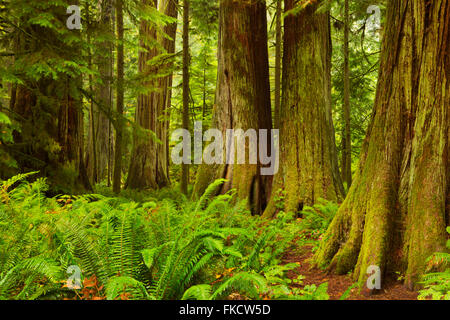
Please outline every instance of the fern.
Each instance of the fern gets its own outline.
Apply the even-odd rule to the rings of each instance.
[[[429,270],[437,267],[445,271],[439,272],[431,272],[424,275],[423,274],[421,283],[426,288],[419,292],[418,300],[423,300],[430,297],[434,300],[450,300],[450,254],[446,252],[440,252],[433,254],[430,258],[426,259],[429,266]],[[450,249],[450,239],[447,242],[447,248]],[[447,227],[447,231],[450,235],[450,227]]]

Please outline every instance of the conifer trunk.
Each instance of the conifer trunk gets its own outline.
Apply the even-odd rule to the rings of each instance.
[[[244,1],[220,0],[219,29],[218,78],[215,103],[213,113],[212,127],[221,130],[225,143],[226,129],[256,130],[272,128],[268,58],[267,35],[267,22],[265,1],[257,0]],[[246,164],[231,164],[209,165],[205,164],[200,167],[196,183],[194,187],[194,197],[201,195],[208,185],[218,178],[224,178],[229,181],[224,184],[219,192],[226,192],[232,188],[236,188],[238,199],[249,200],[249,205],[254,213],[260,213],[264,208],[268,192],[271,177],[267,178],[260,175],[260,164]],[[270,136],[267,142],[270,151]],[[246,143],[246,150],[248,155],[248,143]],[[224,147],[224,163],[226,152]]]
[[[274,117],[274,128],[279,129],[280,110],[281,104],[281,81],[282,59],[282,49],[283,45],[282,40],[282,0],[277,0],[276,13],[276,46],[275,69],[275,94]]]
[[[90,122],[90,127],[88,133],[86,159],[86,168],[91,182],[99,182],[107,177],[108,171],[109,126],[110,126],[109,116],[111,115],[112,107],[111,85],[112,61],[112,44],[108,40],[99,45],[99,53],[95,56],[94,61],[100,75],[102,83],[95,88],[95,102],[93,106],[92,118]],[[101,2],[101,11],[100,26],[101,32],[112,36],[112,15],[113,7],[112,0],[105,0]]]
[[[388,3],[386,27],[382,49],[381,66],[373,116],[363,148],[359,166],[352,186],[347,197],[327,231],[325,239],[315,257],[316,264],[334,269],[338,273],[343,274],[353,270],[354,279],[363,284],[367,278],[367,268],[372,265],[380,267],[384,276],[397,271],[405,272],[407,288],[412,289],[425,268],[425,261],[433,252],[445,250],[446,233],[445,228],[449,223],[450,174],[449,170],[450,90],[450,0],[425,1],[392,0]]]
[[[117,30],[117,38],[118,42],[117,49],[117,87],[116,110],[115,139],[114,169],[113,176],[113,190],[115,193],[119,193],[121,189],[122,166],[123,132],[124,123],[123,119],[124,99],[124,46],[123,42],[124,38],[123,0],[116,0]]]
[[[272,217],[277,213],[275,197],[279,190],[285,190],[285,212],[298,212],[306,205],[312,205],[320,198],[337,201],[342,197],[343,189],[338,168],[337,157],[331,113],[331,46],[329,13],[315,13],[321,2],[316,2],[308,5],[295,15],[290,14],[285,18],[284,27],[283,79],[282,100],[280,115],[280,169],[274,179],[272,197],[263,216]],[[285,11],[293,9],[296,4],[295,0],[285,0]]]
[[[182,125],[184,130],[189,130],[189,84],[190,78],[189,65],[190,61],[189,42],[189,15],[190,5],[189,0],[184,0],[183,3],[183,100],[182,121]],[[180,186],[181,190],[185,195],[188,191],[189,175],[189,164],[183,162],[181,170],[181,181]]]
[[[173,54],[175,50],[176,22],[164,27],[163,32],[171,39],[167,39],[165,35],[160,34],[146,21],[142,21],[140,27],[141,47],[147,48],[139,53],[139,72],[146,78],[144,84],[149,92],[139,95],[135,118],[136,124],[144,129],[151,130],[159,141],[148,135],[144,137],[134,134],[132,154],[126,187],[133,189],[143,189],[148,188],[152,189],[161,188],[170,184],[168,171],[169,159],[169,144],[168,135],[171,98],[172,74],[172,59],[166,57],[163,63],[156,65],[148,66],[147,62],[163,53]],[[168,16],[176,18],[178,0],[161,0],[158,5],[157,0],[144,0],[142,4],[153,6]],[[153,47],[149,47],[147,43],[157,40],[163,50]],[[164,75],[157,75],[163,71]]]
[[[351,131],[350,88],[350,79],[349,56],[349,44],[350,22],[349,4],[349,0],[345,0],[345,7],[344,38],[344,102],[343,106],[344,122],[343,150],[342,155],[342,180],[347,183],[347,188],[351,187],[352,179],[352,166],[351,151],[352,147],[351,140]]]

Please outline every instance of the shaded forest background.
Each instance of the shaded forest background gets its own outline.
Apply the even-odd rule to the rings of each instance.
[[[351,277],[362,289],[369,275],[366,271],[376,265],[383,276],[401,281],[410,290],[427,288],[421,297],[448,298],[448,258],[450,210],[449,132],[450,84],[449,78],[450,4],[448,0],[425,1],[275,0],[64,0],[44,1],[8,0],[0,1],[0,168],[3,228],[15,236],[2,239],[0,297],[35,298],[58,292],[54,297],[74,297],[54,289],[69,265],[81,265],[88,285],[95,290],[83,298],[213,299],[226,297],[227,289],[250,298],[328,298],[325,286],[303,286],[301,274],[295,280],[286,275],[297,266],[283,267],[283,254],[294,248],[309,248],[312,267]],[[194,122],[202,121],[204,129],[280,129],[280,171],[271,177],[258,173],[267,164],[173,164],[170,153],[178,142],[170,140],[174,130],[185,128],[194,136]],[[78,12],[66,10],[71,5],[78,7],[81,29],[73,28]],[[214,261],[213,270],[208,270],[208,261]]]

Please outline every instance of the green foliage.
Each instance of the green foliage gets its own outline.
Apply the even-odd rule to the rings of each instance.
[[[333,219],[337,212],[339,207],[336,203],[323,199],[319,199],[317,205],[316,203],[313,207],[305,206],[301,212],[303,218],[302,223],[304,230],[310,230],[314,234],[316,239],[327,230],[329,225]]]
[[[439,272],[430,272],[422,276],[421,284],[424,285],[425,289],[421,290],[418,299],[421,300],[425,299],[430,298],[434,300],[450,300],[450,254],[447,252],[440,252],[436,253],[427,260],[428,264],[428,271],[438,268],[445,271]],[[450,239],[447,242],[447,248],[450,249]],[[447,231],[450,235],[450,227],[447,227]]]
[[[184,197],[177,197],[174,191],[167,190],[132,196],[144,202],[136,202],[124,197],[110,197],[97,194],[78,196],[58,196],[51,198],[43,196],[48,189],[45,179],[38,179],[33,182],[26,182],[35,172],[14,177],[0,183],[0,299],[67,299],[86,298],[82,291],[93,287],[92,282],[98,283],[96,295],[88,298],[107,299],[221,299],[230,294],[239,294],[252,299],[313,299],[326,298],[326,286],[300,288],[302,276],[293,281],[287,277],[287,272],[294,272],[298,264],[283,264],[281,259],[285,251],[293,246],[301,225],[293,216],[281,213],[278,220],[268,221],[250,215],[244,203],[234,201],[234,192],[212,198],[213,191],[225,181],[219,180],[212,184],[198,202],[190,202]],[[82,289],[67,288],[68,266],[77,266],[81,271]]]
[[[269,221],[257,217],[247,218],[241,216],[242,222],[245,227],[245,233],[238,230],[230,240],[233,244],[229,250],[240,254],[231,256],[224,262],[224,271],[215,276],[220,279],[212,284],[202,284],[191,287],[184,293],[183,298],[188,300],[197,299],[222,299],[231,293],[238,294],[250,299],[328,299],[326,292],[326,284],[321,285],[317,288],[312,286],[300,288],[302,276],[300,274],[295,281],[286,276],[288,271],[294,272],[298,265],[294,263],[290,264],[283,264],[281,259],[286,252],[297,245],[296,241],[299,234],[302,230],[301,222],[295,219],[293,214],[287,214],[281,211],[275,220]]]
[[[17,163],[10,155],[5,147],[6,144],[13,142],[13,129],[18,129],[12,122],[8,116],[8,115],[0,111],[0,169],[0,176],[4,176],[8,173],[7,169],[12,168],[17,168]],[[1,105],[0,108],[1,111]]]

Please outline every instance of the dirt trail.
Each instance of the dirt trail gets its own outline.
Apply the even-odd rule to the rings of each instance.
[[[283,259],[283,263],[298,263],[299,267],[294,271],[290,271],[288,275],[289,278],[294,279],[300,274],[304,276],[303,286],[315,284],[317,286],[325,282],[328,282],[328,293],[330,297],[330,300],[338,300],[350,286],[354,283],[349,275],[340,275],[330,274],[318,269],[311,269],[311,267],[307,260],[312,256],[311,248],[305,246],[303,253],[287,252]],[[418,293],[407,290],[402,284],[403,283],[391,279],[387,279],[384,287],[381,291],[371,295],[367,292],[358,293],[358,289],[352,289],[350,295],[347,300],[417,300]]]

